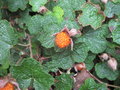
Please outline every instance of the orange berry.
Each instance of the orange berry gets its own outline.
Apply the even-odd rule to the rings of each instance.
[[[0,90],[14,90],[14,85],[10,83],[8,83],[4,86],[6,87],[0,88]]]
[[[71,39],[69,35],[68,36],[67,32],[61,32],[57,34],[55,40],[56,45],[60,48],[63,48],[69,46],[70,42],[71,44]]]

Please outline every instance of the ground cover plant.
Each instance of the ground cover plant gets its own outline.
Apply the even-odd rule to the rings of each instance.
[[[120,36],[120,0],[0,0],[0,90],[120,90]]]

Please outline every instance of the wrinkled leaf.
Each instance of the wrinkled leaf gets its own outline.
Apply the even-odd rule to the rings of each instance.
[[[120,22],[119,22],[115,20],[110,20],[108,25],[111,32],[116,29],[119,24],[120,26]]]
[[[114,4],[113,2],[109,1],[105,6],[105,10],[104,11],[105,15],[109,18],[111,18],[115,15],[113,14],[117,15],[120,15],[120,4]]]
[[[34,80],[33,85],[36,90],[41,90],[39,89],[44,90],[48,90],[53,83],[53,79],[54,80],[49,74],[45,72],[40,63],[35,60],[30,58],[26,58],[25,60],[24,58],[22,65],[20,66],[15,66],[11,67],[11,73],[14,78],[18,81],[21,88],[28,88],[28,87],[30,84],[31,80]]]
[[[83,3],[84,5],[86,1],[84,0],[58,0],[57,2],[57,6],[60,6],[64,11],[64,18],[67,19],[74,20],[75,18],[75,11],[80,10],[83,5]]]
[[[47,2],[47,0],[29,0],[29,4],[32,6],[32,10],[35,12],[40,10],[38,9],[42,6],[44,6]]]
[[[85,44],[81,45],[80,44],[76,45],[76,46],[73,51],[68,50],[68,49],[62,52],[56,53],[56,54],[52,56],[52,61],[48,62],[45,66],[48,70],[49,71],[50,70],[51,71],[55,71],[59,68],[67,69],[71,67],[72,67],[72,65],[76,62],[83,62],[87,56],[88,54],[88,48]]]
[[[119,36],[120,30],[120,26],[118,27],[114,30],[113,29],[112,35],[113,41],[119,44],[120,44],[120,34]]]
[[[108,90],[105,84],[98,84],[93,80],[95,79],[89,78],[86,80],[85,80],[84,84],[81,86],[79,90]]]
[[[87,70],[91,70],[93,68],[94,64],[93,60],[95,59],[96,55],[91,53],[90,53],[85,60],[85,64],[87,68]]]
[[[7,0],[8,8],[10,11],[14,12],[18,10],[18,9],[25,10],[26,6],[26,5],[28,2],[28,0]]]
[[[9,59],[10,51],[9,51],[12,46],[16,44],[17,37],[16,39],[16,37],[13,29],[8,22],[9,21],[3,20],[1,20],[0,23],[0,64],[3,64],[2,68],[7,68],[9,65]]]
[[[71,90],[72,89],[73,81],[72,77],[70,75],[66,74],[63,74],[55,78],[56,79],[55,88],[56,86],[55,90]]]
[[[96,28],[101,27],[102,23],[104,20],[104,16],[98,12],[101,10],[97,9],[99,8],[91,4],[85,4],[82,8],[82,14],[80,14],[80,16],[78,18],[79,23],[83,25],[84,26],[86,26],[91,25],[94,29],[98,29]]]
[[[107,25],[103,26],[102,28],[98,29],[95,31],[96,30],[91,30],[91,29],[84,35],[79,38],[78,38],[77,42],[83,42],[89,47],[90,51],[92,51],[94,53],[98,53],[102,52],[106,49],[107,43],[107,42],[104,37],[105,36],[108,34],[108,28],[105,26]]]
[[[58,6],[57,6],[53,8],[53,16],[54,14],[55,18],[56,16],[60,23],[63,19],[64,12],[63,9]]]
[[[108,66],[105,62],[101,63],[97,63],[95,66],[95,70],[98,77],[103,78],[107,78],[109,80],[115,80],[118,76],[119,75],[118,71],[114,71],[109,67]]]

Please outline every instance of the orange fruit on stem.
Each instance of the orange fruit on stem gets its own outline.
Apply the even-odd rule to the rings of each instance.
[[[8,83],[4,86],[6,87],[0,88],[0,90],[14,90],[14,85],[10,83]]]
[[[71,39],[68,33],[66,32],[61,32],[57,34],[55,38],[55,44],[60,48],[64,48],[70,45],[71,43]]]

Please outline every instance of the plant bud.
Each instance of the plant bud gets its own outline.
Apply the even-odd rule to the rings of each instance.
[[[38,12],[40,13],[44,13],[47,12],[48,9],[44,6],[41,6]]]
[[[100,1],[106,4],[108,1],[109,0],[102,0]]]
[[[70,37],[71,36],[74,36],[79,33],[76,29],[71,29],[69,32]]]
[[[104,54],[99,55],[99,57],[102,61],[107,60],[109,59],[109,55],[106,53],[102,53]]]
[[[113,70],[117,70],[117,62],[115,58],[110,58],[107,63],[108,63],[108,66]]]
[[[77,65],[76,63],[74,67],[76,71],[80,71],[86,68],[85,64],[83,63],[78,63]]]

